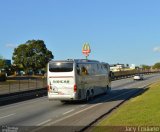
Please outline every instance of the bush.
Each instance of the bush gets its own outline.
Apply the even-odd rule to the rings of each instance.
[[[0,81],[6,81],[6,74],[5,73],[1,73],[0,76]]]

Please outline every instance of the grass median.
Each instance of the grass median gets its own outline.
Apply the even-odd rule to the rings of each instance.
[[[131,99],[109,115],[109,116],[101,121],[97,126],[111,126],[109,127],[116,126],[160,126],[160,81],[149,86],[149,88],[145,93],[141,95]],[[95,131],[105,131],[105,129],[103,130],[103,127],[95,127],[94,130]]]

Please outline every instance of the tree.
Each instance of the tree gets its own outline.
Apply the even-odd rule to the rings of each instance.
[[[145,69],[149,70],[151,67],[152,66],[145,65],[141,65],[142,68]]]
[[[153,69],[160,69],[160,62],[156,63],[155,63],[153,67]]]
[[[4,59],[1,55],[0,57],[0,69],[5,68],[6,64]]]
[[[14,52],[12,58],[14,62],[14,64],[19,65],[21,64],[24,68],[24,69],[29,70],[27,69],[32,69],[34,72],[39,69],[44,68],[49,61],[55,57],[51,54],[53,53],[47,49],[45,44],[43,40],[29,40],[24,44],[22,44],[18,46],[18,47],[14,49]]]

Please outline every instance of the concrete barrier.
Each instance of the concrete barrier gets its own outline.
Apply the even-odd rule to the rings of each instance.
[[[9,94],[0,95],[0,106],[9,104],[23,101],[30,99],[36,98],[39,97],[46,96],[47,94],[47,88],[41,88],[39,89],[31,90],[27,91],[17,92]]]

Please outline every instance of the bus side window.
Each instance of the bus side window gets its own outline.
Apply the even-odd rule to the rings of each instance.
[[[80,75],[80,69],[78,64],[76,68],[77,70],[77,74]]]
[[[84,75],[88,75],[87,69],[83,66],[82,66],[81,70],[81,74]]]

